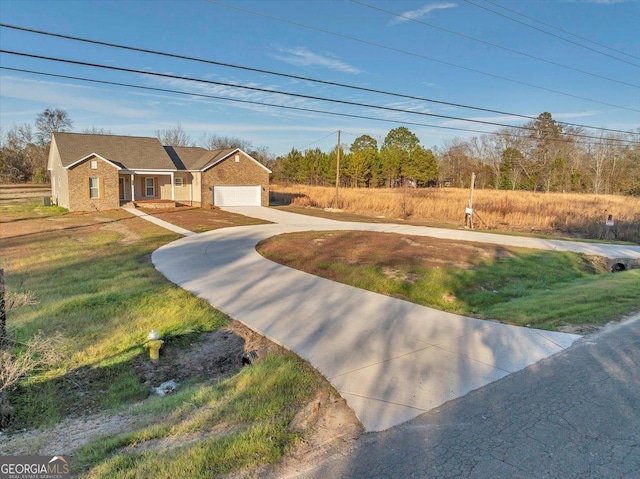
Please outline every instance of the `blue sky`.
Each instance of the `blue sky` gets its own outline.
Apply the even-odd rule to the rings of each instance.
[[[175,1],[58,1],[0,0],[1,23],[308,77],[512,113],[534,116],[548,110],[556,119],[598,127],[628,130],[640,128],[640,2],[636,0],[545,0],[527,1],[484,0],[388,1],[361,0],[376,9],[348,0]],[[343,130],[342,143],[350,144],[358,135],[368,134],[380,140],[403,121],[493,132],[497,127],[461,121],[336,104],[257,91],[80,66],[1,54],[0,66],[318,110],[369,117],[360,119],[128,88],[0,70],[0,119],[3,130],[17,123],[33,123],[35,116],[48,106],[68,110],[77,132],[94,126],[119,134],[150,136],[179,122],[196,142],[205,134],[239,137],[283,155],[292,148],[319,147],[328,151],[335,143],[334,131]],[[520,125],[523,118],[346,89],[299,80],[116,49],[0,28],[1,49],[134,69],[376,105],[426,113]],[[468,138],[479,134],[424,126],[407,125],[427,147],[440,146],[455,137]],[[477,7],[486,7],[615,57],[605,56],[542,33]],[[514,11],[601,44],[595,44],[517,15]],[[445,32],[451,30],[498,46]]]

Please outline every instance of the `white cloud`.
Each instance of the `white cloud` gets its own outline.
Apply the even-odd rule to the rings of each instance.
[[[391,24],[397,24],[405,22],[412,20],[417,20],[425,16],[428,16],[429,13],[435,10],[453,8],[457,7],[457,4],[453,3],[437,3],[433,4],[426,5],[418,9],[414,10],[407,11],[394,18],[391,22]]]
[[[353,66],[339,60],[331,56],[323,56],[312,52],[302,47],[294,48],[279,48],[280,54],[274,54],[273,57],[284,62],[297,66],[316,66],[351,74],[356,74],[363,73],[363,71]]]
[[[556,113],[552,114],[553,118],[557,120],[566,119],[578,118],[594,116],[603,113],[598,111],[584,111],[586,112],[564,113]],[[538,116],[536,115],[529,115],[532,116]]]
[[[97,97],[105,94],[91,87],[88,87],[66,83],[45,81],[2,75],[0,83],[0,97],[4,97],[33,102],[39,102],[49,106],[60,107],[66,110],[76,109],[111,115],[115,117],[133,118],[148,117],[152,113],[148,110],[129,106],[124,102],[113,99],[102,99]]]
[[[283,117],[300,116],[318,118],[316,113],[280,109],[268,105],[280,105],[290,107],[320,109],[327,110],[320,102],[314,100],[272,93],[268,90],[280,90],[281,86],[270,84],[262,84],[255,82],[240,82],[234,78],[226,78],[210,77],[211,80],[218,81],[232,85],[236,84],[251,87],[259,88],[268,91],[260,91],[238,88],[233,86],[209,84],[176,78],[170,78],[147,76],[149,80],[159,86],[176,90],[192,92],[196,94],[208,95],[249,102],[267,103],[265,105],[236,102],[230,103],[222,99],[204,99],[195,95],[191,97],[185,96],[184,98],[199,102],[215,103],[227,106],[232,104],[234,108],[238,108],[269,115],[273,117]]]

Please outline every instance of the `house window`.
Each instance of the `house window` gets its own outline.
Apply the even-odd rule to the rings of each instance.
[[[176,187],[182,187],[184,185],[183,180],[183,178],[179,177],[175,177],[174,182]]]
[[[150,197],[154,197],[155,195],[155,182],[154,178],[145,178],[145,196]]]
[[[94,170],[96,170],[98,167],[97,162],[96,160],[92,160],[90,163],[90,168]]]
[[[89,180],[89,195],[90,199],[97,199],[100,197],[99,186],[99,178],[95,177],[90,177]]]

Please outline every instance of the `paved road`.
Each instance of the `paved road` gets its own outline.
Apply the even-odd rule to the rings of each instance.
[[[315,464],[279,477],[309,479],[341,478],[392,479],[396,478],[535,479],[628,479],[640,477],[640,314],[634,319],[611,330],[578,342],[571,348],[451,402],[398,427],[379,433],[364,434],[350,449],[333,451]]]
[[[352,408],[368,431],[384,430],[411,419],[448,401],[522,369],[571,345],[578,336],[516,327],[454,315],[333,282],[279,265],[265,259],[255,251],[255,245],[261,240],[277,234],[295,231],[349,229],[382,231],[443,237],[470,239],[555,249],[576,249],[583,251],[604,253],[607,247],[614,255],[640,253],[629,247],[566,242],[399,225],[347,223],[293,214],[266,208],[236,208],[236,212],[271,220],[274,224],[222,229],[184,238],[154,251],[152,259],[157,268],[170,280],[204,298],[214,306],[306,359],[328,378]]]

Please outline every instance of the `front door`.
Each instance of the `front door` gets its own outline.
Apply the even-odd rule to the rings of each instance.
[[[130,198],[130,182],[129,178],[121,177],[119,177],[119,198],[121,201],[124,200],[129,200]]]

